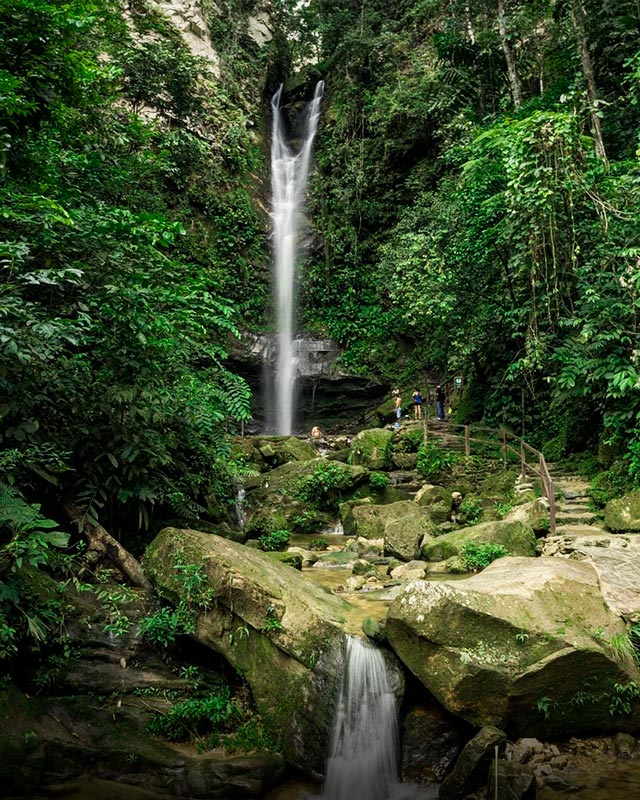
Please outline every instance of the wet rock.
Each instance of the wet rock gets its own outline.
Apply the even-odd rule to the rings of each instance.
[[[487,783],[487,797],[498,800],[536,800],[536,778],[532,769],[520,763],[501,760],[492,760],[489,766],[489,773]]]
[[[628,759],[633,756],[636,746],[636,741],[634,737],[625,733],[618,733],[615,737],[614,742],[615,752],[617,757],[623,759]]]
[[[530,761],[534,755],[543,753],[544,747],[540,741],[534,738],[522,738],[515,742],[512,753],[512,760],[521,763],[526,763]]]
[[[453,717],[448,714],[436,702],[429,705],[414,706],[404,718],[402,738],[402,762],[401,773],[404,782],[433,784],[442,781],[462,749],[463,741]]]
[[[440,800],[459,800],[479,786],[486,782],[490,763],[495,756],[495,749],[497,745],[499,754],[504,753],[506,738],[504,732],[492,726],[485,726],[465,745],[457,759],[453,768],[441,785],[439,795]]]

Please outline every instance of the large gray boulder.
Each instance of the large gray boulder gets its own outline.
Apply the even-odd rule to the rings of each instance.
[[[551,558],[502,558],[471,578],[450,582],[415,581],[403,588],[390,607],[386,628],[389,642],[404,663],[447,709],[476,725],[496,725],[511,734],[542,735],[572,735],[580,732],[621,730],[636,731],[640,728],[640,708],[632,685],[640,685],[640,674],[633,660],[611,644],[625,640],[626,627],[603,599],[596,570],[591,564]]]
[[[149,546],[145,561],[147,573],[159,592],[174,602],[183,590],[177,565],[190,563],[199,567],[205,580],[204,587],[213,593],[215,601],[199,611],[194,638],[223,655],[244,677],[250,685],[257,707],[270,729],[278,738],[281,749],[289,762],[315,775],[322,774],[333,716],[335,696],[343,673],[345,632],[357,633],[361,626],[357,612],[344,601],[304,578],[299,572],[270,558],[266,554],[218,537],[191,530],[183,531],[169,528],[162,531]]]
[[[590,534],[550,536],[542,542],[542,555],[577,560],[588,560],[593,566],[599,577],[602,594],[608,606],[616,613],[627,621],[635,623],[640,622],[640,534],[613,534],[602,531]]]
[[[370,503],[358,505],[344,503],[340,509],[345,534],[362,537],[366,539],[384,539],[385,555],[393,556],[406,561],[411,560],[419,555],[420,545],[424,538],[428,541],[439,531],[428,512],[412,501],[404,500],[388,504],[374,504]]]

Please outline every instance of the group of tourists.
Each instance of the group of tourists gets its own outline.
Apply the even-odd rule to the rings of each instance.
[[[437,419],[442,421],[446,420],[445,407],[446,396],[444,388],[440,383],[435,388],[434,394]],[[412,395],[412,400],[414,408],[414,419],[418,420],[422,419],[422,413],[423,397],[420,388],[416,388]],[[396,425],[399,425],[403,413],[402,399],[398,389],[394,389],[393,394],[395,398],[394,409],[395,407]]]

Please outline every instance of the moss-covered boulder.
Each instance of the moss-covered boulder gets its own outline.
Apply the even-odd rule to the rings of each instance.
[[[390,607],[386,628],[387,640],[407,667],[448,710],[476,726],[495,725],[505,730],[509,736],[563,736],[594,731],[640,731],[640,704],[635,686],[640,685],[640,674],[633,660],[606,643],[625,639],[625,625],[606,604],[600,590],[597,573],[590,563],[550,558],[502,558],[474,577],[453,582],[413,581],[401,591]]]
[[[354,465],[361,465],[374,470],[387,468],[390,463],[393,432],[379,428],[360,431],[354,438],[351,445],[349,459],[350,463]]]
[[[421,543],[423,547],[428,542],[433,541],[438,532],[438,528],[427,512],[419,516],[410,515],[388,522],[384,529],[384,556],[392,556],[404,561],[410,561],[419,557],[421,549]]]
[[[442,561],[462,554],[463,548],[466,542],[499,544],[505,547],[511,556],[527,556],[532,557],[536,555],[536,539],[535,534],[531,526],[520,522],[503,520],[482,523],[445,534],[431,541],[425,542],[421,549],[421,557],[427,561]]]
[[[604,511],[604,524],[610,530],[616,532],[635,532],[640,531],[640,491],[635,491],[620,498],[609,501],[606,505]]]
[[[282,527],[292,531],[315,532],[328,524],[335,514],[335,508],[340,499],[351,495],[361,486],[367,482],[369,472],[363,467],[315,459],[307,462],[289,462],[261,476],[261,484],[247,492],[245,504],[247,515],[246,531],[248,536],[254,537],[254,527],[268,516],[275,516],[280,521],[275,529]]]
[[[535,532],[542,533],[548,531],[550,522],[549,502],[546,498],[540,497],[512,508],[504,517],[504,521],[521,522],[532,527]]]
[[[437,524],[441,524],[448,519],[451,509],[452,491],[444,487],[430,484],[424,484],[414,497],[414,502],[428,510],[431,517]]]
[[[409,470],[415,470],[417,461],[417,453],[394,452],[392,456],[392,465],[395,469],[408,471]]]
[[[223,655],[247,679],[260,713],[279,740],[283,752],[291,763],[314,774],[322,773],[333,715],[333,699],[343,671],[344,628],[357,633],[360,624],[355,620],[350,628],[350,606],[304,578],[298,571],[276,561],[267,554],[218,537],[191,530],[181,531],[169,528],[161,531],[148,548],[145,560],[147,574],[161,595],[175,602],[184,590],[176,565],[193,564],[200,568],[205,580],[205,588],[212,591],[217,601],[199,613],[194,638]],[[249,631],[249,635],[235,635],[240,628]]]
[[[362,503],[357,505],[351,504],[344,504],[340,506],[341,518],[345,534],[351,536],[360,536],[367,539],[376,539],[383,538],[387,524],[404,518],[413,517],[417,518],[426,516],[425,512],[412,501],[405,500],[387,504]]]
[[[298,462],[308,461],[319,457],[316,448],[307,440],[284,436],[265,436],[261,437],[233,437],[231,445],[232,454],[241,457],[249,465],[253,464],[261,471],[269,470],[293,461]]]
[[[506,469],[493,472],[486,476],[481,482],[478,488],[478,493],[485,499],[504,501],[513,496],[517,479],[519,473],[512,469]]]

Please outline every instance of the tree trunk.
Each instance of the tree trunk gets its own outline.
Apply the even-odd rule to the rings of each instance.
[[[83,509],[76,506],[68,505],[65,509],[70,519],[77,524],[79,530],[85,537],[89,544],[89,548],[108,559],[125,577],[133,585],[152,591],[152,585],[146,577],[138,560],[116,541],[102,526],[89,522]]]
[[[511,94],[515,108],[519,108],[522,103],[522,89],[520,80],[517,71],[514,50],[508,38],[507,33],[506,15],[503,0],[497,0],[497,11],[498,25],[501,43],[507,66],[507,70]]]
[[[598,99],[596,85],[587,40],[585,26],[585,12],[582,0],[572,0],[572,10],[571,14],[581,59],[586,85],[596,153],[606,165],[607,159],[602,132],[601,122],[598,112]]]

